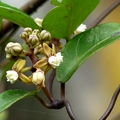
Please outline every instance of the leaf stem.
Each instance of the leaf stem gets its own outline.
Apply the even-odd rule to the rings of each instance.
[[[110,12],[114,10],[119,4],[120,6],[120,0],[117,0],[105,10],[96,20],[93,20],[95,21],[91,24],[90,25],[88,28],[88,29],[94,27],[100,23],[109,13],[110,15]]]
[[[113,95],[109,105],[106,111],[105,112],[99,120],[106,120],[107,116],[108,117],[112,110],[116,102],[118,96],[120,92],[120,84],[115,91]]]

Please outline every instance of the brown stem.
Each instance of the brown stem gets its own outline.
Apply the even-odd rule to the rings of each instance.
[[[45,94],[52,103],[54,100],[53,96],[51,95],[47,88],[48,87],[42,87],[42,89]]]
[[[52,91],[52,87],[53,83],[55,77],[56,71],[57,70],[53,69],[48,80],[48,84],[47,88],[51,95],[53,95]]]
[[[65,83],[61,83],[61,99],[64,100],[65,100]]]
[[[20,8],[21,10],[28,14],[31,14],[36,11],[36,9],[42,5],[43,3],[47,1],[48,0],[30,0],[29,2],[24,5],[24,6]],[[9,31],[16,26],[16,25],[11,22],[7,20],[6,19],[3,23],[0,33],[0,38]]]
[[[118,96],[120,92],[120,84],[115,91],[113,95],[110,103],[106,111],[105,112],[99,120],[106,120],[107,116],[108,117],[112,110],[116,102]]]
[[[91,24],[90,25],[88,28],[88,29],[94,27],[100,23],[109,13],[110,15],[110,12],[114,10],[116,7],[120,5],[120,0],[117,0],[105,10],[96,20],[93,20],[95,21]]]
[[[52,109],[52,105],[49,104],[45,102],[44,101],[40,96],[36,95],[35,98],[38,99],[38,100],[43,106],[47,108]]]
[[[64,103],[68,114],[71,119],[72,120],[78,120],[74,114],[73,112],[70,104],[69,101],[65,100]]]

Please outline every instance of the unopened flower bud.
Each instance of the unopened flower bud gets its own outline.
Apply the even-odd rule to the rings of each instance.
[[[11,58],[12,60],[12,55],[7,53],[6,54],[6,58],[10,60]]]
[[[44,80],[45,82],[45,77],[44,73],[41,69],[37,69],[36,72],[33,73],[32,78],[32,82],[36,85],[41,85],[41,87],[45,87]]]
[[[21,38],[24,39],[24,40],[28,38],[29,36],[26,32],[22,32],[20,35]]]
[[[40,53],[42,47],[41,44],[40,45],[34,48],[34,55],[38,55],[36,54]]]
[[[34,18],[36,19],[34,20],[39,27],[42,28],[42,22],[43,20],[38,18]]]
[[[27,41],[31,46],[35,46],[39,44],[39,40],[36,34],[31,34],[30,36],[29,34],[29,39]]]
[[[5,73],[7,73],[6,78],[7,76],[7,81],[9,81],[12,85],[18,78],[18,73],[17,72],[13,70],[10,70]]]
[[[26,34],[29,35],[32,33],[32,28],[26,27],[28,28],[24,28],[24,32],[28,33]]]
[[[48,31],[44,30],[40,33],[40,39],[43,40],[48,41],[52,39],[51,35]]]
[[[84,24],[81,24],[74,32],[75,35],[80,34],[78,33],[84,32],[87,28],[88,27]]]
[[[11,42],[7,44],[5,48],[6,53],[10,54],[14,56],[20,56],[18,55],[22,52],[23,48],[22,47],[19,43],[15,43]]]
[[[36,34],[36,35],[40,34],[40,31],[38,29],[34,29],[32,33],[32,34]]]

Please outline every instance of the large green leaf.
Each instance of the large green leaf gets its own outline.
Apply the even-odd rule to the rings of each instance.
[[[52,0],[52,4],[57,5],[57,7],[56,7],[49,12],[45,17],[42,24],[43,28],[47,30],[51,33],[53,37],[58,38],[62,38],[69,39],[74,30],[81,24],[94,9],[98,4],[100,0],[92,0],[92,2],[89,0]],[[60,1],[62,2],[59,2]]]
[[[0,17],[4,18],[11,21],[12,22],[22,27],[30,27],[34,29],[40,29],[40,28],[34,21],[31,17],[19,9],[16,8],[8,5],[4,3],[0,2]]]
[[[56,75],[57,81],[61,82],[65,82],[70,79],[70,78],[73,74],[84,61],[94,53],[99,50],[103,48],[111,43],[112,43],[120,38],[120,24],[114,23],[107,23],[98,26],[87,31],[78,35],[71,40],[66,44],[62,50],[62,54],[64,57],[63,56],[63,61],[57,69],[57,73]]]
[[[36,91],[34,92],[29,92],[22,90],[14,89],[16,90],[9,90],[4,92],[0,94],[0,112],[1,112],[11,106],[11,105],[19,100],[20,100],[27,97],[36,95],[37,92]]]

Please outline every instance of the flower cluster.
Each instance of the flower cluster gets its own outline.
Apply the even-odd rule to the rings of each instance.
[[[63,61],[63,57],[60,52],[56,51],[59,50],[61,48],[61,44],[59,40],[57,39],[52,38],[51,34],[47,31],[42,28],[42,19],[36,18],[35,21],[40,28],[41,26],[42,30],[43,31],[41,31],[37,29],[32,30],[31,28],[25,28],[23,32],[20,35],[20,36],[25,42],[27,46],[27,49],[26,49],[20,44],[11,42],[7,44],[5,48],[6,54],[6,58],[8,58],[10,60],[16,60],[12,68],[12,70],[8,70],[6,75],[7,81],[8,81],[12,84],[17,80],[27,84],[32,84],[36,85],[37,90],[39,90],[43,87],[45,87],[45,76],[48,71],[52,68],[54,69],[59,66],[62,61]],[[28,67],[25,67],[26,63],[25,57],[29,57],[32,63],[32,65]],[[26,71],[30,71],[33,73],[29,76],[25,76],[24,72],[28,72]],[[56,43],[57,41],[57,46],[53,43]]]

